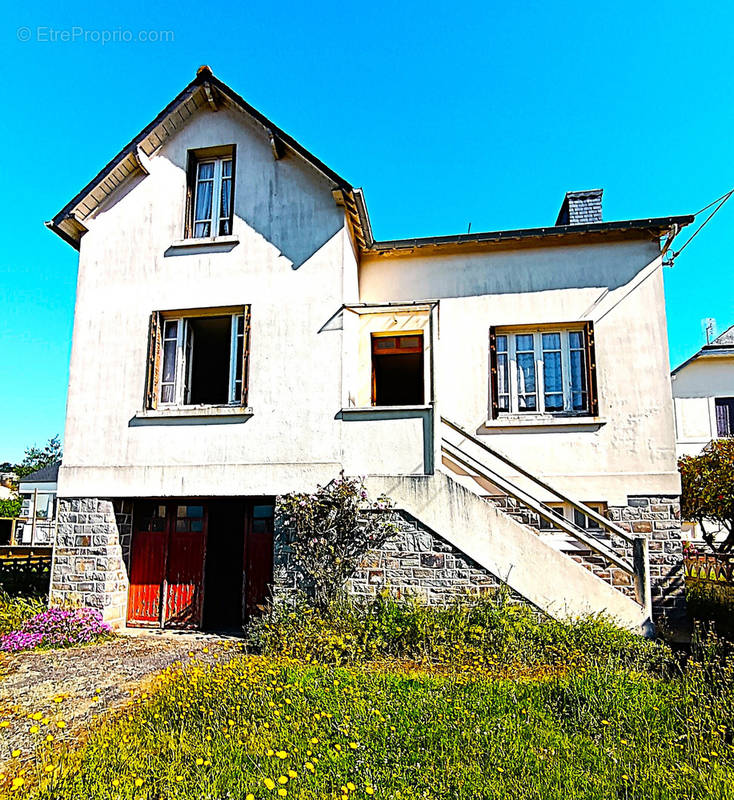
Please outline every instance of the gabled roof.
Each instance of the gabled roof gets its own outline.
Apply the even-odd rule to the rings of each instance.
[[[58,478],[59,468],[61,464],[61,460],[50,465],[48,465],[38,470],[23,477],[20,481],[20,483],[50,483],[57,482]]]
[[[519,246],[561,245],[642,237],[657,238],[664,234],[673,234],[694,220],[691,215],[610,222],[557,225],[547,227],[382,241],[374,241],[369,218],[362,190],[353,186],[252,106],[214,75],[208,65],[197,69],[196,77],[69,202],[45,225],[77,250],[86,230],[85,221],[128,176],[141,172],[147,174],[148,158],[181,128],[196,111],[203,108],[233,108],[246,114],[263,128],[269,138],[275,159],[287,152],[303,159],[332,183],[335,201],[345,208],[353,235],[360,250],[380,255],[403,253],[426,248],[432,251],[460,250],[504,246],[509,242]]]
[[[365,246],[371,239],[371,233],[361,190],[354,187],[289,135],[249,104],[228,86],[214,76],[208,66],[202,66],[197,71],[195,78],[141,131],[69,202],[45,225],[77,249],[86,230],[84,221],[123,181],[136,172],[147,173],[146,162],[148,157],[178,131],[198,109],[209,107],[213,109],[234,108],[248,115],[263,127],[270,140],[275,157],[279,158],[285,149],[302,158],[332,183],[337,201],[345,206],[360,246]]]
[[[672,370],[671,375],[675,375],[681,370],[693,361],[703,357],[734,357],[734,324],[725,331],[710,343],[702,347],[699,351]]]

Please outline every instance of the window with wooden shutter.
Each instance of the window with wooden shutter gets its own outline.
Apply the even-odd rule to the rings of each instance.
[[[235,307],[199,309],[177,312],[154,312],[150,321],[145,404],[148,409],[175,406],[213,406],[236,405],[247,406],[250,340],[250,305]]]
[[[598,402],[593,322],[558,324],[539,327],[521,326],[514,328],[491,327],[489,336],[490,394],[490,418],[495,419],[504,413],[527,414],[575,414],[598,415]]]

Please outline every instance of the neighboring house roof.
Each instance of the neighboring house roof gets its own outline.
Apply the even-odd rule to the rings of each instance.
[[[59,470],[61,463],[60,461],[44,467],[30,474],[25,476],[21,479],[20,483],[50,483],[57,482]]]
[[[355,238],[361,250],[379,254],[418,248],[474,247],[518,240],[535,240],[535,244],[564,244],[578,238],[625,238],[649,234],[654,237],[689,224],[694,219],[690,215],[611,222],[553,226],[549,227],[384,241],[374,241],[368,214],[362,190],[353,186],[271,121],[246,102],[242,97],[213,75],[208,65],[197,69],[196,77],[70,201],[45,225],[78,250],[81,239],[87,229],[84,222],[130,175],[141,172],[147,174],[147,159],[183,126],[199,108],[234,108],[248,115],[262,126],[269,138],[276,160],[288,151],[302,158],[331,182],[336,201],[345,207]]]
[[[734,324],[710,343],[702,347],[699,351],[672,370],[671,375],[676,374],[693,361],[703,357],[734,357]]]

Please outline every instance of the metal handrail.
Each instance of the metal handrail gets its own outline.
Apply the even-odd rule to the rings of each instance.
[[[506,456],[490,447],[456,424],[441,416],[441,422],[463,436],[477,446],[491,455],[509,466],[517,472],[530,480],[543,489],[552,493],[558,498],[594,521],[607,530],[630,544],[634,544],[636,537],[621,528],[591,508],[556,489],[521,467]]]
[[[573,523],[557,515],[540,501],[486,465],[482,464],[447,440],[442,438],[442,451],[461,466],[474,472],[480,477],[490,481],[507,494],[512,497],[580,542],[609,561],[615,566],[632,576],[636,575],[634,566],[598,540],[591,536]]]

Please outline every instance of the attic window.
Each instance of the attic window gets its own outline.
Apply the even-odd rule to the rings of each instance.
[[[189,151],[187,177],[187,213],[186,238],[209,238],[219,236],[231,235],[233,230],[233,215],[235,160],[235,145]]]

